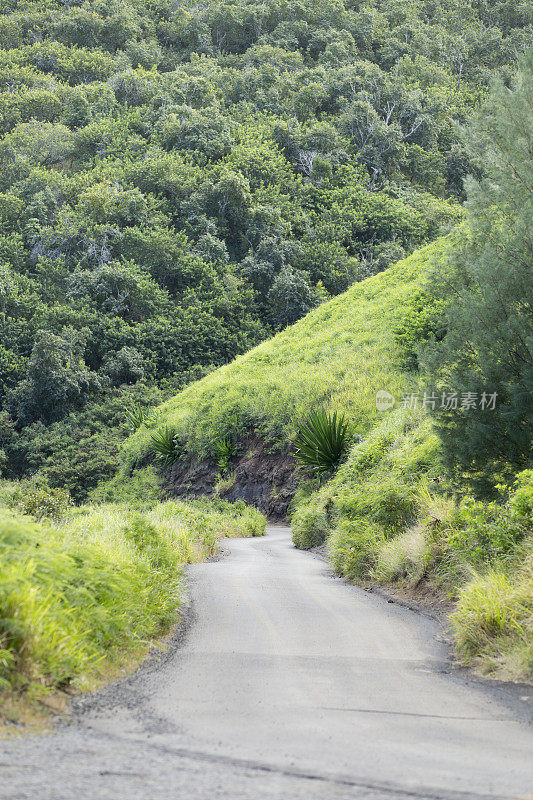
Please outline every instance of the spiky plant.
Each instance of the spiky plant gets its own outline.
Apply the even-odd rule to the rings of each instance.
[[[155,431],[151,436],[151,449],[159,463],[163,466],[170,466],[176,461],[180,453],[180,448],[177,433],[175,429],[169,426],[166,426]]]
[[[229,437],[216,442],[213,447],[213,453],[217,461],[220,473],[223,478],[226,475],[231,459],[236,453],[236,447],[234,442]]]
[[[137,403],[130,408],[126,410],[125,415],[128,426],[132,432],[136,431],[148,420],[152,413],[151,410],[144,407]]]
[[[333,473],[338,466],[346,449],[348,425],[345,421],[344,415],[338,415],[336,411],[331,414],[322,409],[312,412],[308,418],[301,426],[295,439],[296,457],[299,464],[307,470],[316,474],[321,477],[325,477]]]

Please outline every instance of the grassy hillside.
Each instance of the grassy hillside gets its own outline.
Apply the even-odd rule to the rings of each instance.
[[[84,506],[70,511],[60,524],[36,521],[4,507],[0,515],[0,696],[1,705],[0,723],[18,719],[29,707],[26,701],[45,700],[51,690],[60,688],[70,693],[87,687],[143,654],[150,639],[165,632],[175,620],[183,598],[182,565],[212,556],[221,536],[262,535],[266,522],[259,512],[239,504],[169,501],[134,512],[128,505]]]
[[[172,426],[184,437],[188,451],[205,455],[217,440],[229,435],[236,436],[253,427],[275,440],[284,440],[292,434],[298,421],[316,404],[346,412],[354,434],[364,434],[379,415],[375,402],[376,392],[383,388],[399,398],[416,379],[398,369],[398,349],[394,335],[433,258],[442,257],[448,247],[448,240],[441,239],[415,253],[386,271],[359,283],[340,296],[322,305],[300,321],[254,349],[188,387],[159,408],[155,416],[126,442],[126,456],[132,463],[149,452],[151,432],[161,427]]]
[[[326,542],[335,570],[352,581],[394,584],[400,591],[456,602],[451,620],[458,658],[497,676],[526,680],[533,676],[533,643],[530,631],[533,608],[532,552],[533,482],[530,470],[520,474],[515,485],[504,490],[499,502],[480,502],[466,494],[452,493],[442,472],[439,440],[424,409],[402,408],[401,394],[417,391],[418,374],[400,369],[407,356],[399,334],[411,309],[416,309],[421,285],[431,265],[448,258],[451,236],[422,249],[380,275],[367,279],[324,305],[282,333],[182,391],[165,405],[127,443],[126,453],[131,463],[149,452],[151,433],[166,426],[176,429],[184,447],[181,460],[188,461],[191,452],[203,457],[224,437],[231,436],[237,445],[252,428],[275,443],[290,441],[299,421],[315,407],[341,410],[351,425],[352,445],[337,474],[324,484],[302,480],[293,505],[292,522],[295,545],[304,549]],[[382,388],[398,398],[393,410],[381,413],[376,407],[375,395]]]

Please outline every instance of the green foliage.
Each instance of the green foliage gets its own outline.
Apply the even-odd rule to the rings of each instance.
[[[125,417],[129,428],[132,433],[136,431],[151,418],[151,410],[139,404],[134,404],[132,407],[126,410]]]
[[[40,418],[50,421],[60,416],[71,406],[80,405],[83,395],[100,388],[100,382],[96,375],[88,370],[83,360],[86,343],[86,331],[78,332],[70,327],[64,327],[60,336],[47,331],[39,331],[28,363],[27,376],[8,396],[7,405],[14,419],[20,424],[28,424]]]
[[[158,388],[138,383],[132,386],[116,387],[102,394],[94,395],[81,409],[71,412],[64,418],[47,425],[37,421],[18,430],[9,415],[2,414],[2,446],[7,456],[4,466],[4,476],[15,479],[19,474],[30,474],[38,480],[53,487],[67,488],[76,502],[81,502],[102,482],[108,481],[121,470],[119,443],[131,431],[125,418],[124,409],[136,404],[145,408],[161,401],[164,395]]]
[[[383,534],[379,527],[362,519],[350,520],[345,519],[340,521],[337,527],[333,532],[329,541],[330,553],[333,565],[337,573],[344,576],[353,581],[366,580],[372,575],[378,559],[379,550],[384,540]]]
[[[178,458],[180,451],[180,446],[178,434],[175,428],[165,426],[152,433],[151,438],[151,448],[158,462],[165,467],[171,466]]]
[[[348,426],[343,415],[338,416],[336,411],[329,415],[325,410],[321,409],[311,413],[304,424],[300,426],[294,443],[296,459],[300,465],[311,472],[321,476],[329,476],[337,469],[346,450]]]
[[[141,514],[124,505],[87,506],[72,510],[61,527],[48,527],[3,513],[0,522],[0,690],[12,687],[19,693],[38,683],[43,688],[72,685],[77,688],[85,687],[89,677],[99,675],[107,663],[121,661],[128,652],[140,653],[148,638],[167,629],[174,619],[182,597],[181,565],[211,556],[221,535],[262,535],[267,521],[254,509],[220,502],[214,505],[201,501],[191,503],[169,502],[146,510]]]
[[[309,549],[320,545],[324,543],[331,527],[331,523],[325,510],[321,509],[318,510],[308,505],[303,505],[298,507],[294,514],[291,517],[292,536],[295,547],[299,549]]]
[[[58,488],[36,487],[23,497],[18,504],[18,509],[21,514],[34,516],[39,521],[45,518],[57,522],[61,521],[65,516],[72,503],[69,493],[65,490]]]
[[[388,268],[418,247],[446,232],[462,218],[463,177],[482,173],[465,144],[460,128],[477,108],[494,74],[511,83],[518,55],[531,44],[531,15],[506,3],[480,4],[471,0],[460,11],[452,0],[431,4],[368,8],[350,2],[318,3],[305,0],[296,11],[288,3],[248,1],[228,7],[210,0],[199,8],[126,0],[118,7],[89,0],[85,4],[29,1],[4,3],[0,20],[0,388],[18,431],[39,422],[52,426],[123,387],[141,381],[164,390],[185,384],[190,370],[221,366],[363,278]],[[90,469],[74,459],[62,469],[74,497],[82,498],[99,469],[106,480],[113,468],[93,441]],[[31,475],[31,459],[6,449],[8,475]],[[64,353],[72,344],[76,358]]]
[[[234,442],[228,438],[227,438],[216,441],[213,447],[213,454],[217,462],[220,476],[223,477],[227,475],[231,459],[236,455],[236,447]]]
[[[109,479],[100,481],[97,486],[88,493],[87,501],[93,504],[107,504],[111,503],[126,504],[132,509],[145,510],[157,505],[161,500],[164,493],[160,473],[153,464],[134,471],[131,475],[129,470],[120,469]]]
[[[398,346],[399,354],[398,367],[406,371],[416,371],[420,368],[418,355],[421,347],[429,342],[441,341],[445,333],[444,323],[442,316],[445,304],[443,299],[438,300],[427,291],[420,290],[411,298],[409,303],[403,310],[401,319],[394,332],[396,342]]]
[[[460,398],[469,391],[477,397],[476,407],[468,410],[435,409],[434,413],[443,444],[443,449],[449,471],[460,482],[466,474],[477,491],[494,491],[495,484],[530,464],[533,427],[531,396],[533,389],[533,324],[530,309],[533,303],[533,284],[531,277],[533,242],[533,162],[531,156],[533,145],[533,50],[522,58],[520,70],[510,89],[500,81],[496,82],[491,96],[472,125],[471,133],[472,147],[486,174],[486,178],[468,183],[468,230],[462,244],[456,248],[452,262],[436,270],[428,289],[445,308],[444,319],[446,334],[442,342],[426,348],[423,360],[427,371],[427,384],[438,391],[456,392]],[[486,401],[495,394],[495,403]]]
[[[517,544],[523,540],[527,532],[526,527],[510,513],[508,507],[494,502],[483,503],[472,498],[465,498],[451,517],[448,538],[448,546],[462,559],[475,566],[485,563],[493,563],[514,555]]]
[[[463,663],[479,667],[483,672],[491,674],[495,677],[510,678],[518,680],[530,679],[533,674],[533,644],[531,638],[531,618],[533,611],[533,560],[531,550],[523,567],[514,578],[500,570],[490,570],[485,574],[476,576],[460,591],[458,606],[451,619],[458,650]]]
[[[392,539],[383,543],[379,550],[375,572],[377,579],[382,582],[391,582],[400,581],[406,583],[410,586],[416,586],[421,580],[427,576],[433,560],[433,554],[431,545],[427,540],[424,531],[413,529],[400,534]]]
[[[159,423],[176,427],[190,451],[205,456],[211,451],[213,442],[230,434],[237,441],[253,427],[271,439],[292,442],[299,422],[311,408],[323,408],[329,415],[335,411],[344,413],[355,434],[363,434],[371,429],[379,414],[376,408],[376,392],[384,387],[399,400],[412,384],[412,379],[398,370],[394,332],[399,313],[419,287],[433,260],[445,257],[449,244],[447,240],[440,240],[383,272],[355,285],[343,295],[325,302],[302,320],[223,368],[212,372],[174,396],[157,410]],[[132,465],[149,452],[151,427],[144,425],[126,443],[126,457]]]
[[[513,491],[508,503],[512,517],[517,521],[525,525],[531,525],[533,522],[533,470],[529,469],[523,471],[518,474],[513,485]]]

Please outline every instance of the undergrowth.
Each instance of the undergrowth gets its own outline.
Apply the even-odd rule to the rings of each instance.
[[[0,515],[0,691],[4,697],[25,694],[34,698],[56,688],[82,689],[114,663],[118,663],[145,646],[149,639],[167,630],[175,619],[183,594],[181,566],[213,556],[220,536],[256,536],[264,533],[265,521],[261,514],[245,505],[197,500],[189,502],[169,501],[138,511],[125,504],[83,506],[72,510],[61,525],[36,521],[4,508]]]

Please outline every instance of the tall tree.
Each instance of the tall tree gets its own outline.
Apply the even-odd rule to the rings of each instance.
[[[478,486],[486,488],[497,481],[508,466],[523,467],[531,462],[533,425],[533,50],[523,58],[514,86],[510,90],[501,82],[495,84],[491,97],[477,117],[471,131],[472,148],[486,176],[479,180],[470,179],[467,185],[468,233],[447,270],[439,269],[432,278],[432,291],[447,301],[444,321],[448,331],[441,343],[428,346],[423,358],[429,373],[428,385],[442,392],[458,392],[458,408],[439,409],[435,411],[448,463],[452,470],[468,473]]]

